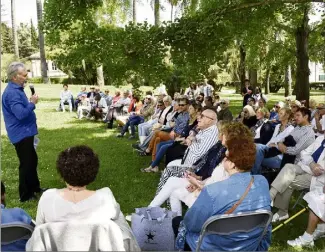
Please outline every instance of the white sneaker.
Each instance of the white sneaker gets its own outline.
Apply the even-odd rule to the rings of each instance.
[[[325,224],[318,224],[316,229],[313,234],[313,239],[316,240],[320,238],[321,238],[325,237]]]
[[[130,215],[128,215],[124,218],[128,221],[131,222],[132,216]]]
[[[276,212],[273,216],[272,221],[273,223],[276,222],[288,219],[289,217],[289,215],[287,214],[283,216],[281,216],[277,213]]]
[[[293,247],[299,247],[297,248],[308,247],[312,247],[314,246],[314,242],[313,240],[309,241],[305,240],[302,236],[300,236],[294,240],[289,240],[288,239],[287,244]]]

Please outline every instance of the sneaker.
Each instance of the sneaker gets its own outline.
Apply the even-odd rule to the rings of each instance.
[[[320,238],[321,238],[325,237],[325,224],[318,224],[316,229],[313,234],[313,239],[316,240]]]
[[[115,137],[120,138],[122,138],[124,136],[120,133]]]
[[[132,216],[130,215],[128,215],[124,218],[128,221],[131,222]]]
[[[294,240],[288,240],[287,243],[289,246],[300,248],[305,247],[312,247],[314,246],[314,242],[313,240],[309,241],[305,240],[302,236],[300,236]]]
[[[281,216],[277,213],[276,212],[273,216],[272,221],[273,223],[276,222],[288,219],[289,217],[289,215],[288,214]]]
[[[138,145],[140,144],[132,144],[132,147],[136,150],[140,152],[141,152],[145,151]]]
[[[134,135],[130,135],[132,136],[129,136],[128,140],[132,140],[136,138]]]

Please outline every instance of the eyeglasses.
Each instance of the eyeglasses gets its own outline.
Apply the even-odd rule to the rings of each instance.
[[[183,107],[187,105],[188,104],[179,104],[180,107]]]
[[[298,108],[298,106],[294,105],[290,107],[294,108]]]
[[[211,120],[216,120],[212,118],[203,114],[201,114],[200,117],[201,119],[205,117],[206,118],[210,119]]]
[[[219,104],[225,105],[226,103],[227,102],[222,102]]]
[[[246,111],[243,111],[244,114],[248,114],[250,112]]]
[[[159,104],[156,106],[160,107],[164,105],[163,104]]]
[[[274,108],[278,108],[279,110],[280,107],[276,105],[275,104]]]

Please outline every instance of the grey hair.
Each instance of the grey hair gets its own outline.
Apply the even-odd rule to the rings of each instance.
[[[21,67],[22,68],[25,69],[25,65],[23,63],[19,62],[13,62],[8,66],[7,71],[7,76],[8,80],[12,80],[17,74],[17,73]]]
[[[171,96],[167,96],[163,98],[163,101],[166,102],[172,103],[172,99]]]

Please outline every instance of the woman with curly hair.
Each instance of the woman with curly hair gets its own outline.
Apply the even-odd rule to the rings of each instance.
[[[221,214],[225,214],[254,211],[259,210],[271,210],[268,182],[262,175],[251,175],[250,171],[254,163],[255,159],[256,150],[252,135],[249,129],[242,124],[237,122],[231,122],[223,129],[223,144],[227,149],[226,156],[223,161],[224,169],[229,173],[229,178],[225,180],[208,185],[204,187],[195,202],[185,215],[183,223],[183,227],[185,231],[185,246],[189,246],[192,251],[196,251],[197,243],[202,228],[204,224],[210,217]],[[258,227],[247,233],[236,233],[224,236],[211,234],[204,237],[200,251],[228,251],[232,250],[243,251],[267,251],[271,241],[271,224],[261,241],[259,237],[264,228]],[[175,231],[177,224],[176,218],[173,221]],[[181,239],[176,241],[180,243]],[[246,191],[248,192],[245,196]]]
[[[61,189],[48,189],[40,198],[37,211],[36,222],[36,226],[47,223],[77,221],[95,224],[105,224],[111,221],[115,222],[120,228],[122,232],[124,240],[128,240],[132,250],[138,250],[137,244],[134,239],[132,232],[124,217],[119,205],[116,201],[112,192],[108,187],[103,188],[95,191],[87,189],[87,186],[95,180],[99,169],[100,164],[98,156],[94,153],[92,149],[83,145],[68,148],[60,153],[56,163],[57,171],[65,183],[66,187]]]

